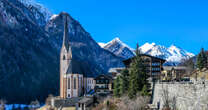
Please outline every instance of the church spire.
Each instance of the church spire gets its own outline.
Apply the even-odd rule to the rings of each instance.
[[[67,17],[68,19],[67,14],[64,20],[64,29],[63,42],[62,46],[65,46],[67,51],[68,51],[70,46],[69,43],[69,38],[68,25],[68,21]]]

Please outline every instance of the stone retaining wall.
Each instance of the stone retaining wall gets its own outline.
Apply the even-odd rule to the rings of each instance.
[[[208,83],[200,83],[196,84],[186,83],[156,83],[154,87],[153,94],[153,101],[152,105],[156,107],[159,103],[161,109],[164,104],[163,103],[163,91],[166,90],[168,91],[169,95],[169,99],[172,100],[174,96],[176,99],[176,104],[177,110],[208,110]]]

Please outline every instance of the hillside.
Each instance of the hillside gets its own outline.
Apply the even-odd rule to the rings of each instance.
[[[0,0],[0,42],[0,99],[4,99],[7,100],[7,103],[29,103],[34,100],[38,100],[44,102],[46,97],[50,94],[59,95],[59,57],[63,34],[63,17],[66,16],[69,18],[69,27],[70,41],[72,45],[74,56],[77,60],[81,61],[90,66],[89,70],[92,75],[95,75],[107,72],[109,68],[114,67],[123,67],[122,59],[116,56],[108,51],[101,48],[93,39],[88,32],[83,29],[79,22],[73,19],[69,14],[65,13],[61,13],[55,16],[48,18],[47,11],[35,4],[26,0]]]

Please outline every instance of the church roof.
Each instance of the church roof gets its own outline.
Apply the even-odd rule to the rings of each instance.
[[[69,62],[68,71],[67,69],[67,74],[84,74],[83,68],[80,62],[77,61],[73,59],[72,58]]]
[[[93,77],[92,72],[91,72],[89,67],[88,64],[87,64],[83,62],[78,61],[72,58],[69,62],[68,71],[67,69],[67,74],[83,74],[85,78],[86,77]]]

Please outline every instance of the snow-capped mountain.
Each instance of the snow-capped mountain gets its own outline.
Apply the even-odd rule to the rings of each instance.
[[[155,43],[149,44],[150,43],[145,43],[144,45],[140,47],[141,52],[145,54],[150,54],[148,55],[159,57],[159,58],[166,59],[167,60],[171,54],[167,49],[165,46],[157,45]]]
[[[181,48],[174,46],[176,45],[171,45],[171,46],[167,48],[167,47],[161,45],[157,45],[154,43],[146,43],[140,47],[140,50],[142,53],[157,57],[164,59],[168,62],[165,63],[168,65],[176,65],[180,63],[183,59],[188,59],[194,56],[196,56],[195,55]],[[99,43],[100,46],[109,51],[113,53],[118,56],[123,58],[126,59],[133,57],[135,55],[134,50],[124,43],[118,38],[116,38],[111,41],[105,44],[106,43]]]
[[[171,45],[171,46],[167,48],[164,46],[154,44],[156,43],[149,44],[151,43],[148,43],[144,44],[144,45],[140,47],[141,52],[147,54],[158,57],[164,59],[166,59],[166,64],[176,64],[176,65],[182,61],[180,60],[187,59],[188,59],[194,56],[195,55],[179,47],[174,46],[176,45]]]
[[[118,56],[123,58],[126,59],[130,58],[134,56],[134,52],[132,48],[131,48],[120,40],[117,36],[116,38],[109,42],[105,44],[106,43],[98,43],[101,47],[113,53]]]

